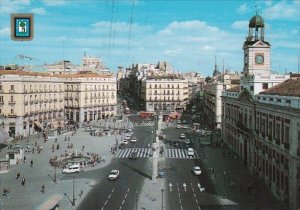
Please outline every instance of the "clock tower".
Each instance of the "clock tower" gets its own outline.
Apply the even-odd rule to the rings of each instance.
[[[243,46],[244,54],[244,66],[243,70],[244,74],[244,77],[248,77],[251,75],[270,75],[270,43],[264,40],[264,22],[261,16],[257,14],[251,18],[249,24],[249,31]]]

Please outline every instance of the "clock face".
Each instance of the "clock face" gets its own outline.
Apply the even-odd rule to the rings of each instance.
[[[255,56],[255,60],[256,64],[261,64],[264,62],[264,58],[263,55],[259,54]]]

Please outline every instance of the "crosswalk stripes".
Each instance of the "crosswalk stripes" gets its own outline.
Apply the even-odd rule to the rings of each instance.
[[[133,125],[135,127],[142,126],[149,127],[153,127],[154,125],[154,123],[152,122],[144,122],[138,123],[140,122],[134,122]]]
[[[126,148],[124,149],[120,149],[117,153],[115,157],[116,158],[128,158],[131,153],[131,152],[136,151],[137,153],[137,157],[144,158],[150,157],[152,154],[151,148]]]
[[[165,152],[165,157],[168,158],[186,159],[200,159],[200,157],[198,153],[196,152],[198,151],[194,151],[194,156],[188,156],[188,152],[187,149],[166,149]]]

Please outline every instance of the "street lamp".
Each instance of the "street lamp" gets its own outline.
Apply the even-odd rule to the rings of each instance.
[[[57,180],[56,177],[56,167],[58,166],[54,165],[54,176],[52,177],[49,173],[48,175],[53,181],[55,184]]]
[[[68,197],[67,193],[64,193],[64,194],[67,198],[71,204],[73,206],[77,205],[75,203],[76,198],[75,200],[75,178],[73,175],[73,195],[72,200]]]
[[[162,199],[162,210],[164,209],[163,206],[163,201],[164,197],[163,199],[164,189],[161,189]]]
[[[138,190],[135,190],[136,198],[136,210],[138,210]]]

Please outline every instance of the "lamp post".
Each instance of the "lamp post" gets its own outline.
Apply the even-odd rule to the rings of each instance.
[[[73,193],[72,206],[75,206],[75,178],[73,175]]]
[[[135,190],[136,200],[136,210],[138,210],[138,190]]]
[[[164,200],[163,196],[164,192],[164,189],[161,189],[162,199],[162,210],[164,209],[163,204],[163,200]]]

